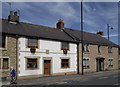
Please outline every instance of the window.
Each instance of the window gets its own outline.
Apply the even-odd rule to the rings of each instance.
[[[9,63],[8,58],[3,58],[3,67],[1,68],[6,69],[10,68],[9,67]]]
[[[89,68],[89,59],[83,59],[83,67],[85,68]]]
[[[108,53],[112,53],[112,47],[108,47]]]
[[[118,50],[119,56],[120,54],[120,48],[119,46]]]
[[[27,69],[36,69],[38,65],[37,64],[37,58],[35,59],[27,58]]]
[[[0,35],[0,48],[5,48],[5,46],[6,36],[4,35]]]
[[[0,70],[1,68],[1,57],[0,59]]]
[[[85,52],[89,52],[89,46],[88,48],[89,45],[88,44],[84,44],[83,52],[84,51]]]
[[[62,42],[62,46],[61,49],[64,50],[64,49],[69,50],[69,43],[67,42]]]
[[[101,53],[101,47],[102,46],[98,45],[98,53]]]
[[[113,66],[113,59],[109,59],[109,66]]]
[[[28,39],[28,46],[29,48],[32,47],[38,48],[38,39]]]
[[[61,59],[61,68],[69,68],[69,59]]]

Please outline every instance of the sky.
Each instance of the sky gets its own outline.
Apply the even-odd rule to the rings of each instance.
[[[25,22],[35,24],[47,26],[52,27],[56,27],[56,24],[57,22],[60,18],[64,20],[65,26],[67,28],[75,29],[76,30],[80,30],[81,28],[80,23],[81,23],[80,19],[81,15],[81,8],[80,10],[81,3],[79,2],[11,2],[11,9],[15,11],[15,10],[19,9],[20,11],[20,20],[21,22]],[[104,31],[104,37],[107,38],[107,24],[108,24],[113,27],[113,30],[110,29],[110,41],[114,42],[114,43],[118,44],[118,3],[116,2],[84,2],[83,5],[83,30],[87,32],[94,33],[98,32],[99,31]],[[10,9],[10,5],[6,2],[2,2],[2,18],[6,18],[5,19],[8,17]]]

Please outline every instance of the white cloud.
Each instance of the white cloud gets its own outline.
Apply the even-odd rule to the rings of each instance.
[[[110,34],[109,37],[116,37],[120,36],[120,34]],[[108,35],[104,36],[102,37],[108,37]]]

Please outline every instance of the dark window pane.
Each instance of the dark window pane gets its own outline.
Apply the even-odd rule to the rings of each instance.
[[[27,68],[37,68],[37,59],[27,59]]]
[[[0,46],[1,48],[5,48],[5,42],[6,36],[4,35],[1,36],[0,34]]]
[[[8,59],[8,58],[3,58],[3,69],[8,69],[8,64],[9,66]]]
[[[38,48],[38,40],[36,39],[28,39],[28,47],[34,47]]]
[[[69,68],[69,59],[62,59],[61,63],[61,67],[64,68]]]
[[[98,53],[100,53],[100,45],[98,45]]]
[[[0,59],[0,70],[1,68],[1,57]]]
[[[69,43],[67,42],[62,42],[62,49],[69,49]]]

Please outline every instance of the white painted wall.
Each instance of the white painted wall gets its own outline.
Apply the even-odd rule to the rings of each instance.
[[[35,51],[38,52],[46,52],[46,50],[49,50],[49,52],[53,52],[56,53],[57,51],[57,54],[50,53],[50,54],[43,53],[39,53],[31,54],[30,49],[31,48],[27,48],[26,45],[27,39],[23,37],[19,38],[19,58],[20,60],[19,65],[20,65],[19,69],[20,71],[19,76],[33,75],[42,74],[43,74],[43,58],[46,57],[50,57],[52,58],[51,65],[51,73],[59,73],[68,72],[77,71],[77,45],[73,43],[70,43],[70,50],[69,50],[67,55],[63,54],[63,51],[61,49],[61,42],[57,41],[48,40],[44,40],[40,39],[39,42],[39,48]],[[25,60],[25,56],[37,56],[41,57],[39,59],[39,69],[37,70],[26,70],[25,67],[26,67]],[[70,68],[65,69],[61,69],[61,59],[60,59],[61,57],[68,58],[69,56],[70,60]]]

